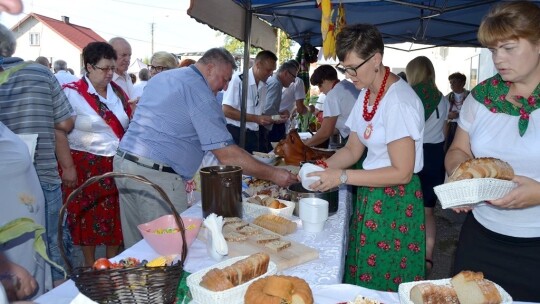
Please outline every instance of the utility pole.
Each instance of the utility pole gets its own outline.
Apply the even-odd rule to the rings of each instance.
[[[154,54],[154,28],[155,24],[153,21],[151,24],[151,54]]]

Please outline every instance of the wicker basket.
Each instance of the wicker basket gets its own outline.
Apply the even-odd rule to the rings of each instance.
[[[434,187],[434,190],[440,202],[443,209],[459,207],[469,207],[481,202],[501,198],[517,186],[514,182],[510,181],[491,178],[476,178],[457,181],[444,184]]]
[[[243,215],[251,218],[255,218],[261,215],[270,213],[276,215],[291,217],[295,208],[295,204],[294,202],[278,199],[277,200],[282,203],[288,206],[280,209],[276,209],[251,203],[244,199],[243,203]],[[258,195],[262,198],[268,197],[265,195]]]
[[[191,292],[194,301],[198,304],[214,304],[219,303],[236,304],[240,304],[244,303],[244,296],[249,286],[254,281],[267,276],[275,274],[277,271],[277,265],[271,261],[269,263],[268,268],[266,273],[247,282],[224,291],[218,292],[211,291],[199,285],[203,276],[210,270],[215,268],[222,269],[240,260],[247,258],[249,256],[239,256],[227,260],[212,266],[193,273],[187,277],[187,284]]]
[[[161,188],[144,177],[125,173],[110,172],[99,176],[95,176],[89,179],[69,195],[64,205],[61,209],[58,224],[58,234],[59,244],[63,244],[63,218],[68,205],[82,190],[89,185],[106,178],[130,178],[153,187],[161,196],[170,207],[180,230],[183,242],[182,254],[179,261],[170,266],[156,267],[150,267],[142,266],[119,269],[95,270],[89,267],[80,267],[73,270],[71,265],[66,256],[64,246],[59,246],[61,254],[66,264],[68,273],[81,293],[94,301],[101,303],[174,303],[178,284],[182,276],[184,263],[187,255],[187,249],[185,233],[185,228],[177,211],[166,194]]]

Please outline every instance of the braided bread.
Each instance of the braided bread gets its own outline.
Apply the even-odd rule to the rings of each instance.
[[[513,168],[506,162],[496,158],[486,157],[470,159],[460,164],[448,178],[448,182],[458,181],[460,180],[476,178],[493,178],[507,180],[512,180],[514,176]]]

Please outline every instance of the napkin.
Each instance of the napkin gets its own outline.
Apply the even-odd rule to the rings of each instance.
[[[72,304],[96,304],[98,303],[90,299],[81,293],[79,292],[77,296],[69,303]]]
[[[211,257],[218,261],[228,254],[228,246],[222,232],[223,222],[223,216],[217,216],[214,212],[205,218],[203,222],[207,230],[207,251]]]

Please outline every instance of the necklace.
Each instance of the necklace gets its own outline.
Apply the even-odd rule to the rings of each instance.
[[[377,95],[371,112],[368,112],[368,106],[370,95],[370,88],[366,91],[363,104],[363,117],[368,123],[364,133],[364,138],[369,139],[373,131],[373,126],[371,121],[376,113],[378,106],[383,95],[385,90],[386,84],[390,71],[389,67],[385,67],[385,73],[382,84],[379,90]]]

